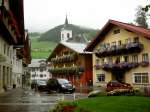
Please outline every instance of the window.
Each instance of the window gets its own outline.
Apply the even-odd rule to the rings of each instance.
[[[43,68],[40,68],[40,72],[43,72]]]
[[[126,45],[127,44],[131,43],[131,38],[129,38],[125,40]]]
[[[101,61],[102,66],[104,63],[104,59],[105,61],[104,57]]]
[[[108,63],[113,63],[112,57],[109,57],[108,59]]]
[[[116,42],[112,42],[111,46],[112,44],[112,46],[116,46]]]
[[[71,37],[70,36],[69,32],[68,34],[67,32],[67,38]]]
[[[124,56],[124,60],[125,62],[129,62],[129,57],[128,56]]]
[[[4,55],[6,52],[6,44],[4,44]]]
[[[138,55],[133,55],[132,58],[132,62],[138,62]]]
[[[2,1],[4,0],[0,0],[0,6],[2,6]]]
[[[116,64],[120,63],[120,57],[117,57],[115,61]]]
[[[99,74],[95,75],[97,76],[97,82],[104,82],[105,80],[105,74]]]
[[[139,38],[138,37],[134,37],[134,38],[133,42],[136,43],[140,42],[139,41]]]
[[[98,65],[99,65],[100,60],[98,59],[97,58],[95,63]]]
[[[107,43],[106,46],[106,48],[110,48],[110,43]]]
[[[148,53],[144,53],[142,56],[142,61],[149,61]]]
[[[62,38],[64,38],[64,34],[62,34]]]
[[[116,29],[112,32],[115,34],[116,34],[120,33],[120,29]]]
[[[40,74],[40,78],[43,78],[43,74]]]
[[[134,83],[139,83],[140,84],[145,83],[149,83],[149,74],[147,73],[134,73],[134,81],[133,79]]]
[[[32,72],[36,71],[35,70],[35,68],[32,68]]]
[[[122,40],[118,41],[118,45],[120,46],[122,44],[121,41]]]

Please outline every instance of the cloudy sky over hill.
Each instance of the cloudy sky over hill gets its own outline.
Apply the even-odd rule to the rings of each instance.
[[[99,29],[109,20],[107,19],[112,19],[124,22],[133,22],[135,18],[136,9],[138,5],[140,5],[144,6],[150,2],[149,0],[24,0],[24,4],[25,22],[25,26],[30,32],[41,31],[39,32],[44,32],[51,28],[64,23],[66,14],[68,15],[68,17],[69,23],[78,25],[85,26],[97,29]]]

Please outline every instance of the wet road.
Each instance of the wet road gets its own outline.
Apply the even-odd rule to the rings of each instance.
[[[28,88],[24,89],[18,88],[13,90],[12,90],[2,94],[0,94],[0,112],[47,112],[55,106],[58,102],[58,101],[63,100],[71,100],[83,98],[88,97],[86,96],[88,95],[79,93],[71,94],[64,94],[56,93],[48,94],[45,92],[35,92],[35,91]]]

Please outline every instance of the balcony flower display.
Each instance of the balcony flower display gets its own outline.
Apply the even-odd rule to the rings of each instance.
[[[143,44],[142,44],[139,42],[131,42],[129,43],[128,43],[120,45],[114,45],[110,47],[102,47],[98,49],[95,53],[96,56],[99,57],[103,57],[113,55],[123,54],[130,53],[140,52],[143,48]]]
[[[131,63],[133,68],[140,66],[139,65],[139,63],[137,62],[133,62]]]
[[[95,70],[98,70],[102,67],[98,64],[94,65]]]
[[[143,61],[140,63],[142,67],[145,67],[149,65],[149,61]]]

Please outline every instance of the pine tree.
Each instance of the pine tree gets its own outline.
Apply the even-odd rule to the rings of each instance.
[[[145,11],[143,10],[141,6],[140,5],[137,9],[135,22],[140,26],[144,28],[148,28],[147,17],[147,15]]]

